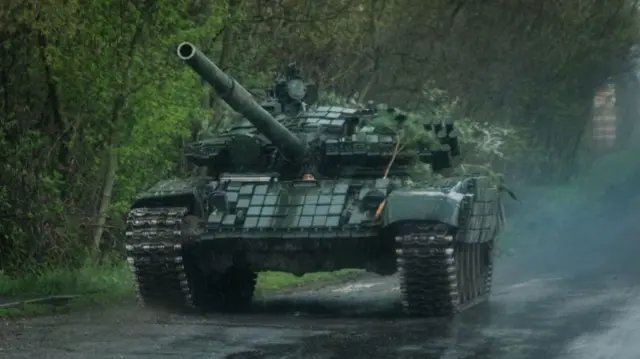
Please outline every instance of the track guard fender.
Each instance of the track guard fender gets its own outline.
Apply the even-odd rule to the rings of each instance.
[[[443,191],[436,188],[414,188],[395,190],[389,194],[386,200],[386,204],[382,214],[385,228],[400,222],[411,221],[423,221],[444,223],[454,227],[458,227],[460,223],[460,216],[461,208],[472,198],[472,194],[465,194],[454,191]]]
[[[393,226],[393,224],[405,221],[414,221],[437,222],[446,224],[457,229],[457,240],[469,243],[480,243],[496,239],[503,227],[504,218],[502,208],[499,188],[486,177],[479,176],[462,178],[452,185],[431,187],[402,189],[391,192],[387,198],[387,203],[383,212],[384,226]]]
[[[131,207],[131,208],[168,206],[184,206],[189,207],[192,213],[199,216],[204,216],[208,210],[208,199],[210,194],[215,188],[215,183],[211,178],[205,177],[193,177],[195,178],[161,180],[145,191],[138,194]]]

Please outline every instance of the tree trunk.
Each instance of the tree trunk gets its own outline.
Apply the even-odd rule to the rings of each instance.
[[[372,71],[371,77],[369,79],[365,85],[361,90],[361,91],[357,100],[359,104],[363,104],[365,100],[367,95],[371,89],[376,80],[378,73]]]
[[[102,190],[99,210],[93,242],[93,250],[97,253],[99,253],[107,217],[109,207],[111,203],[113,189],[117,170],[118,152],[117,146],[112,145],[107,148],[107,162],[104,180]]]
[[[125,58],[123,70],[123,79],[119,94],[114,99],[109,136],[106,148],[107,154],[107,162],[103,184],[99,208],[96,220],[96,228],[94,233],[93,246],[95,253],[99,253],[107,217],[108,209],[111,203],[112,192],[114,187],[118,157],[117,157],[120,139],[119,132],[121,128],[123,113],[126,107],[128,95],[130,95],[131,86],[131,77],[136,49],[142,39],[143,31],[146,25],[150,23],[154,13],[153,6],[153,2],[149,2],[147,9],[145,10],[143,20],[139,22],[133,35],[127,52]]]
[[[623,149],[627,147],[631,141],[631,137],[636,125],[640,119],[640,107],[637,102],[640,100],[640,82],[634,72],[622,74],[617,76],[615,80],[615,97],[616,119],[616,148]]]

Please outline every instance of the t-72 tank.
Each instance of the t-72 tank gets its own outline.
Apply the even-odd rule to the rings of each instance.
[[[500,192],[496,184],[483,176],[437,177],[426,182],[410,181],[409,170],[416,159],[429,164],[435,173],[452,167],[460,149],[453,123],[425,124],[425,128],[437,135],[437,145],[398,152],[397,137],[385,131],[372,130],[372,121],[389,112],[372,109],[304,105],[305,91],[301,79],[289,76],[289,83],[280,83],[280,93],[261,105],[240,85],[189,43],[182,43],[177,50],[179,57],[216,90],[222,100],[243,116],[244,120],[212,138],[187,146],[185,154],[194,164],[208,167],[208,176],[161,181],[138,196],[132,205],[127,222],[127,252],[136,283],[138,297],[144,305],[172,310],[195,308],[222,310],[242,310],[250,307],[258,271],[282,271],[297,274],[353,268],[360,268],[383,275],[399,273],[402,303],[406,313],[415,316],[449,316],[487,299],[490,291],[494,242],[502,224]]]

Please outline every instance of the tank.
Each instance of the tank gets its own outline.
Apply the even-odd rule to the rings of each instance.
[[[381,275],[398,275],[404,312],[411,316],[450,316],[488,299],[491,288],[494,243],[502,227],[501,196],[499,185],[486,177],[473,175],[447,176],[460,154],[454,122],[423,124],[438,139],[436,144],[397,152],[396,137],[371,125],[380,116],[391,116],[400,122],[407,119],[400,111],[387,109],[312,105],[315,95],[291,66],[268,93],[267,99],[261,103],[191,44],[181,43],[176,54],[217,92],[221,99],[242,116],[243,120],[212,138],[185,146],[185,155],[193,163],[207,168],[207,176],[164,180],[137,196],[128,214],[126,234],[128,259],[135,280],[138,298],[143,305],[174,311],[193,310],[240,311],[250,309],[258,272],[264,271],[284,271],[300,276],[313,272],[358,268]],[[428,165],[437,174],[427,181],[411,180],[410,170],[416,159]]]

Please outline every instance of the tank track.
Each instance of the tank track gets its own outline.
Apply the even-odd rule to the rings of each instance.
[[[158,207],[156,208],[136,208],[131,210],[127,216],[126,249],[127,257],[136,287],[136,293],[140,304],[151,307],[179,311],[191,310],[195,307],[183,259],[183,242],[189,234],[185,229],[189,226],[185,220],[190,211],[185,207]]]
[[[408,316],[431,317],[451,316],[487,300],[491,289],[493,258],[493,241],[482,243],[467,243],[454,241],[454,236],[448,232],[448,227],[444,225],[405,225],[396,238],[397,248],[397,263],[400,275],[400,286],[403,310]]]

